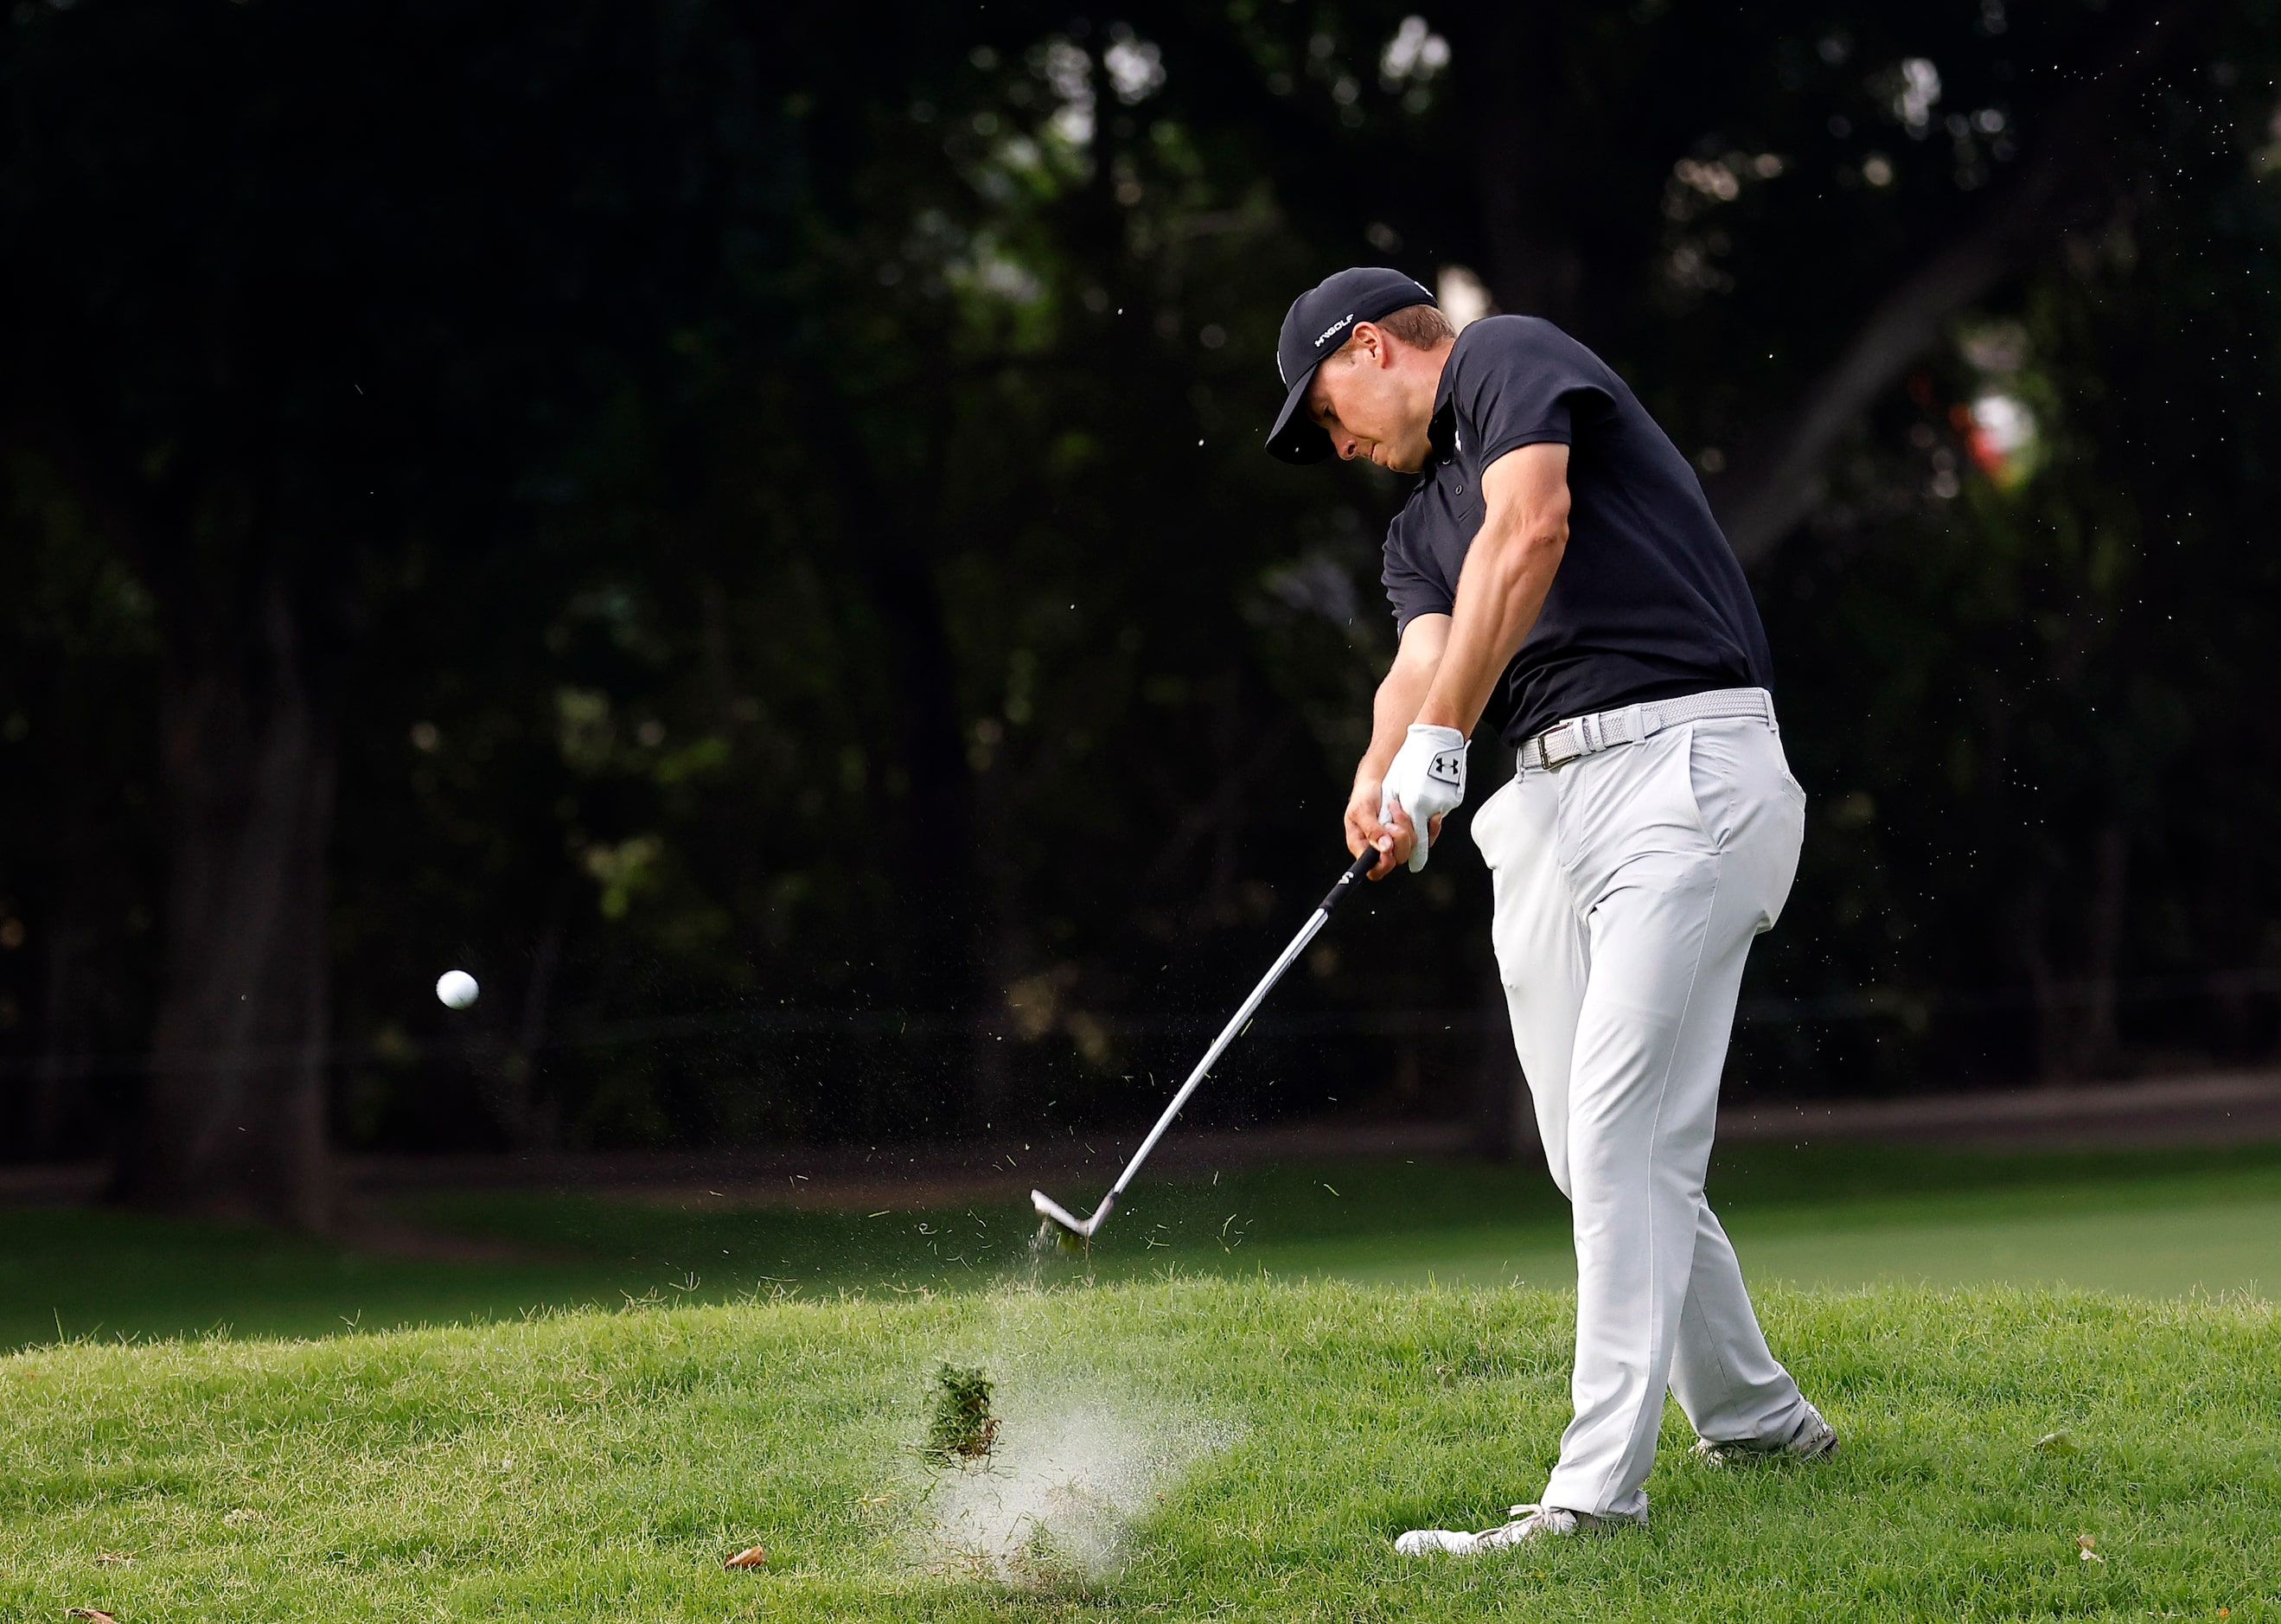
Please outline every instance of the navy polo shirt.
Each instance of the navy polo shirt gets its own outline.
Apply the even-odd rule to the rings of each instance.
[[[1551,441],[1569,445],[1570,538],[1539,617],[1503,677],[1511,706],[1504,737],[1515,744],[1568,717],[1719,688],[1773,685],[1766,635],[1739,564],[1712,514],[1694,470],[1612,368],[1548,321],[1498,315],[1473,321],[1458,337],[1441,379],[1432,430],[1433,458],[1387,532],[1382,579],[1401,630],[1419,614],[1451,613],[1464,559],[1484,519],[1481,471],[1515,447]]]

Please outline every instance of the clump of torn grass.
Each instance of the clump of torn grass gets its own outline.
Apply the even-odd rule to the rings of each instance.
[[[945,1361],[936,1372],[934,1402],[928,1435],[919,1451],[924,1458],[939,1466],[972,1465],[987,1459],[994,1450],[1000,1422],[990,1411],[994,1384],[980,1368],[955,1366]]]

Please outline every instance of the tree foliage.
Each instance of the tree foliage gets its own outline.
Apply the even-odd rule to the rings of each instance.
[[[228,692],[251,762],[289,690],[305,706],[322,862],[288,883],[329,932],[311,981],[267,973],[282,1032],[318,1056],[335,1135],[362,1145],[613,1143],[930,1133],[1127,1117],[1338,866],[1336,812],[1391,632],[1375,584],[1377,537],[1401,490],[1374,469],[1287,470],[1261,456],[1275,328],[1292,293],[1341,264],[1375,259],[1562,320],[1620,367],[1736,514],[1787,479],[1788,521],[1755,553],[1791,755],[1818,806],[1798,894],[1754,967],[1737,1085],[1813,1092],[2121,1069],[2269,1046],[2276,965],[2267,473],[2272,247],[2281,234],[2272,18],[2107,7],[1498,7],[1238,1],[1110,11],[334,5],[89,1],[18,7],[0,44],[10,366],[0,414],[12,614],[1,653],[1,965],[14,1144],[41,1155],[102,1141],[203,1062],[165,1011],[215,1010],[239,903],[186,916],[198,807],[246,801],[185,696]],[[1492,1087],[1484,884],[1462,840],[1318,949],[1207,1108],[1239,1115],[1357,1101],[1446,1113]],[[484,998],[456,1016],[426,993],[448,964],[475,971]],[[245,820],[206,844],[264,873]]]

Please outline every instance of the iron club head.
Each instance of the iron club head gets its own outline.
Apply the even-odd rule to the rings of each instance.
[[[1081,1220],[1043,1192],[1033,1189],[1031,1195],[1033,1209],[1044,1221],[1042,1227],[1064,1247],[1080,1248],[1086,1245],[1114,1204],[1114,1195],[1105,1197],[1090,1218]]]

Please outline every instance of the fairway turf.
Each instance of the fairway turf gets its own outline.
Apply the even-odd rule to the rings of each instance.
[[[0,1208],[0,1349],[79,1337],[235,1334],[310,1336],[427,1324],[513,1319],[531,1310],[617,1306],[632,1297],[696,1304],[783,1290],[976,1290],[1030,1274],[1033,1217],[1015,1199],[842,1213],[746,1207],[673,1195],[633,1202],[578,1194],[511,1191],[427,1195],[399,1204],[398,1216],[505,1254],[485,1258],[385,1257],[261,1231],[166,1220],[127,1212]],[[2281,1147],[2013,1156],[1874,1147],[1744,1144],[1720,1151],[1710,1187],[1752,1281],[1843,1288],[1866,1284],[2062,1284],[2162,1296],[2197,1289],[2266,1294],[2281,1286]],[[1251,1170],[1143,1185],[1079,1266],[1054,1262],[1049,1279],[1145,1280],[1162,1271],[1422,1283],[1568,1287],[1574,1277],[1565,1207],[1541,1165],[1386,1161]]]
[[[2245,1300],[2147,1301],[2004,1289],[1764,1295],[1771,1338],[1846,1438],[1830,1463],[1720,1471],[1686,1458],[1684,1421],[1667,1417],[1649,1530],[1459,1562],[1397,1560],[1388,1542],[1408,1526],[1482,1526],[1541,1488],[1564,1419],[1572,1302],[1564,1293],[1186,1280],[1087,1288],[629,1311],[304,1343],[230,1342],[43,1348],[0,1361],[1,1617],[32,1619],[98,1605],[122,1620],[1862,1620],[2281,1616],[2276,1311]],[[1185,1461],[1152,1483],[1111,1564],[1089,1574],[1056,1567],[1049,1552],[1015,1582],[979,1574],[929,1540],[928,1472],[909,1446],[924,1436],[933,1375],[941,1359],[985,1369],[997,1383],[1009,1464],[1056,1410],[1186,1430]],[[759,1543],[765,1568],[724,1572],[723,1557]],[[2073,1453],[2034,1447],[2065,1428]]]

